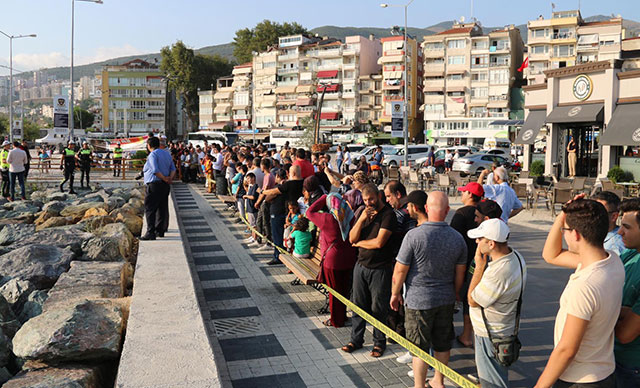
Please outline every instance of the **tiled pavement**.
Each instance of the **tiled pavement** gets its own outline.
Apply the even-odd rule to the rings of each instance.
[[[383,358],[373,359],[368,355],[372,340],[370,330],[365,337],[365,348],[349,355],[338,349],[349,340],[350,328],[327,328],[320,323],[329,316],[316,313],[324,304],[324,296],[310,286],[290,285],[295,276],[288,274],[284,266],[266,266],[272,254],[253,251],[242,243],[244,227],[231,218],[226,206],[199,186],[173,185],[173,195],[199,301],[222,380],[227,387],[409,387],[414,383],[407,375],[409,365],[398,364],[394,359],[404,351],[399,345],[389,345]],[[515,246],[527,259],[530,271],[529,287],[535,291],[526,293],[523,314],[522,331],[527,337],[520,361],[512,367],[510,378],[514,387],[532,386],[551,349],[553,320],[560,291],[567,273],[560,270],[560,277],[551,274],[545,264],[539,259],[544,233],[519,228],[512,240]],[[452,352],[450,366],[463,375],[475,372],[472,349],[455,348]],[[532,308],[531,299],[539,300],[541,295],[546,301]],[[460,316],[456,320],[456,330],[461,331]],[[543,287],[531,287],[533,281]]]

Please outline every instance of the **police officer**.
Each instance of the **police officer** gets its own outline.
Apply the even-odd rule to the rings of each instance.
[[[2,144],[2,151],[0,151],[0,169],[2,180],[2,197],[9,199],[10,197],[9,169],[10,165],[7,161],[8,156],[10,147],[10,142],[5,140]]]
[[[60,165],[60,169],[64,171],[64,179],[60,185],[60,191],[64,192],[63,186],[68,180],[70,184],[70,194],[76,194],[73,189],[74,176],[74,172],[76,165],[76,157],[75,144],[69,140],[67,148],[64,148],[62,152],[62,156]]]
[[[122,161],[123,150],[121,147],[121,143],[118,142],[117,145],[114,150],[113,159],[113,177],[120,176],[120,174],[121,167]]]
[[[89,176],[91,168],[92,158],[92,152],[89,146],[88,142],[84,141],[81,149],[76,156],[79,162],[81,173],[81,188],[84,188],[84,179],[86,175],[87,188],[89,188]]]

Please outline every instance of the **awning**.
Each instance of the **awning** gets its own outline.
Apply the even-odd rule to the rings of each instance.
[[[338,70],[332,70],[330,71],[319,71],[317,74],[317,78],[336,78],[338,74]]]
[[[226,126],[233,126],[233,122],[230,122],[225,121],[221,122],[217,122],[209,124],[208,127],[210,129],[222,129]]]
[[[598,44],[599,42],[599,34],[589,34],[587,35],[580,35],[578,40],[578,44],[582,45],[585,44]]]
[[[274,107],[276,102],[275,100],[263,100],[260,105],[262,107]]]
[[[546,110],[531,110],[524,123],[515,141],[515,144],[534,144],[535,141],[541,129],[545,125],[546,115]]]
[[[381,65],[381,64],[388,63],[399,63],[404,62],[404,58],[403,55],[393,55],[391,56],[384,56],[379,58],[377,63]]]
[[[293,100],[284,100],[280,101],[277,101],[276,106],[287,106],[294,105],[295,103],[295,101]]]
[[[229,106],[216,106],[215,110],[214,108],[214,113],[217,114],[223,114],[227,113],[231,111],[231,107]]]
[[[337,92],[339,89],[340,85],[338,84],[332,84],[328,86],[319,85],[317,88],[317,92],[321,92],[326,89],[326,92]]]
[[[465,86],[447,86],[446,88],[447,92],[465,92],[466,88]]]
[[[314,88],[314,85],[299,85],[301,86],[297,86],[296,91],[298,93],[309,93],[313,92]]]
[[[493,126],[520,126],[524,124],[524,120],[495,120],[488,125]]]
[[[216,92],[214,96],[214,99],[229,99],[231,96],[233,92],[229,91],[218,91],[220,92]]]
[[[296,101],[296,105],[299,106],[308,106],[313,104],[312,99],[310,98],[298,98]]]
[[[589,123],[594,122],[602,122],[604,118],[604,104],[599,103],[597,104],[591,104],[579,105],[556,107],[546,119],[546,123],[572,123],[585,122]]]
[[[335,120],[339,119],[340,113],[338,112],[328,112],[326,113],[321,113],[320,115],[320,119],[327,120]]]
[[[447,69],[447,74],[454,74],[452,75],[459,74],[464,74],[468,71],[464,70]]]
[[[295,93],[296,91],[296,86],[294,85],[292,86],[280,86],[275,89],[275,93],[278,94],[286,94]]]
[[[630,104],[622,104],[617,106],[606,129],[599,139],[599,145],[627,146],[636,145],[640,142],[640,103],[632,103]]]

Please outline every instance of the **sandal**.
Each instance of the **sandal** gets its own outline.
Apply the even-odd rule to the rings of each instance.
[[[374,346],[370,354],[371,357],[377,358],[382,357],[386,349],[384,349],[378,346]]]
[[[333,327],[333,324],[331,323],[331,319],[327,319],[326,321],[323,321],[323,325],[329,327]]]
[[[361,348],[362,348],[362,345],[358,346],[357,346],[350,342],[351,343],[349,343],[341,348],[341,350],[347,353],[352,353],[352,352]]]

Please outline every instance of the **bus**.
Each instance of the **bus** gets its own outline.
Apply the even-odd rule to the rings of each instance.
[[[303,146],[301,140],[305,131],[303,130],[272,130],[270,134],[270,140],[269,142],[275,145],[276,149],[279,149],[284,146],[287,141],[288,141],[291,147],[298,147]]]
[[[238,134],[234,132],[226,132],[210,131],[205,130],[201,131],[195,132],[187,134],[187,141],[195,147],[199,145],[203,148],[205,140],[210,145],[215,143],[220,146],[229,145],[233,145],[238,139]]]

